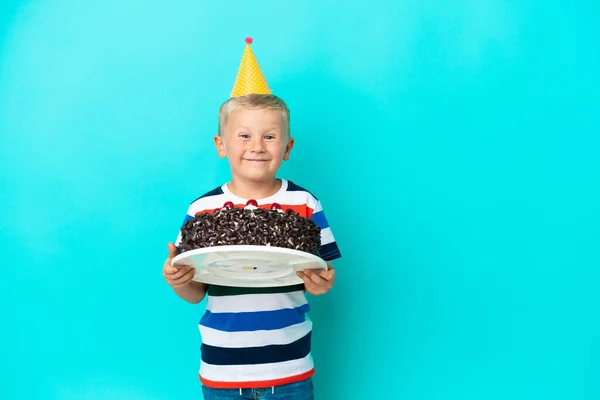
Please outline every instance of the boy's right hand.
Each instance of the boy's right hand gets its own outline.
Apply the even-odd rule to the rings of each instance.
[[[168,248],[169,254],[163,265],[163,276],[169,285],[173,288],[180,288],[188,285],[193,279],[195,272],[195,268],[191,268],[187,265],[179,266],[171,266],[172,259],[178,254],[177,249],[173,243],[169,243]]]

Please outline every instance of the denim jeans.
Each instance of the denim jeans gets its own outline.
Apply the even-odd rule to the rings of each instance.
[[[314,400],[313,389],[313,383],[311,378],[302,381],[285,385],[256,389],[227,389],[216,389],[203,386],[202,389],[204,400],[254,400],[258,399],[277,400]]]

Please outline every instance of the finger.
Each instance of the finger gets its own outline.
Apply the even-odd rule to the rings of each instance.
[[[165,265],[163,269],[163,274],[170,277],[175,274],[183,268],[188,267],[186,266],[172,266],[168,263],[165,263]]]
[[[195,269],[193,268],[191,269],[181,276],[175,279],[170,280],[171,285],[183,285],[189,283],[193,278],[195,274]]]
[[[312,284],[312,282],[308,276],[303,272],[301,271],[297,271],[297,276],[299,276],[303,281],[308,291],[308,285],[311,284]]]
[[[167,274],[167,278],[173,280],[179,279],[181,276],[185,275],[189,271],[191,267],[187,265],[183,266],[179,267],[181,268],[173,267],[168,267],[171,271],[171,273]]]
[[[310,279],[313,282],[318,285],[322,285],[326,284],[326,280],[324,279],[315,272],[316,271],[310,270],[304,270],[305,273]]]
[[[304,281],[305,287],[305,288],[310,294],[317,295],[324,293],[323,289],[312,281],[307,275],[306,273],[299,271],[298,271],[297,275]]]
[[[327,271],[324,271],[320,274],[319,275],[324,279],[331,282],[335,280],[335,270],[333,269],[331,269]]]
[[[305,281],[305,287],[308,292],[313,295],[320,295],[326,292],[325,288],[316,284],[310,280]]]
[[[307,269],[303,271],[299,271],[299,276],[304,280],[306,285],[307,282],[312,285],[317,285],[324,284],[325,280],[320,277],[315,271],[310,269]]]

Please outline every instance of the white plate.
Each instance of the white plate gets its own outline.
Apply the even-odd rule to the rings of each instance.
[[[187,251],[180,254],[173,258],[171,265],[189,265],[197,269],[193,280],[205,283],[224,286],[247,287],[268,287],[285,286],[304,283],[296,274],[296,271],[307,269],[327,269],[327,263],[317,256],[302,251],[270,246],[246,245],[232,245],[230,246],[218,246]]]

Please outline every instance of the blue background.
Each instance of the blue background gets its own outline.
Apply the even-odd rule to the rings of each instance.
[[[3,0],[0,10],[0,244],[2,255],[0,285],[0,399],[124,399],[133,400],[201,398],[198,370],[200,340],[196,325],[204,309],[179,301],[160,276],[168,241],[174,240],[190,200],[229,179],[227,162],[217,158],[211,139],[217,128],[217,108],[230,94],[247,36],[254,36],[253,50],[273,91],[289,103],[296,146],[281,175],[311,189],[321,199],[345,258],[339,261],[337,286],[326,297],[312,298],[317,399],[397,398],[402,399],[600,399],[600,254],[600,86],[599,5],[594,1],[407,0],[403,1],[147,1]]]

